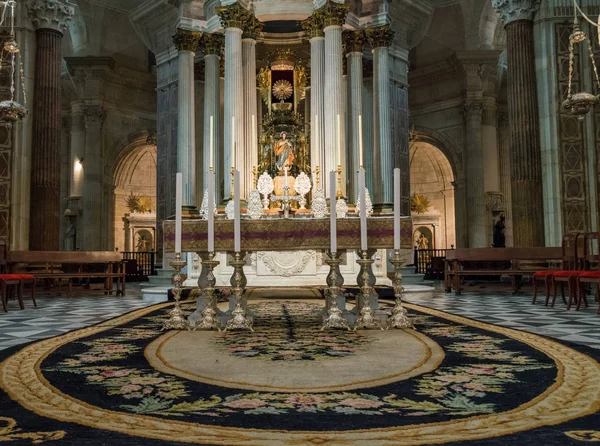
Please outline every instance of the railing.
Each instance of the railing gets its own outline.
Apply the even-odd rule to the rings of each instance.
[[[432,262],[432,258],[445,259],[446,255],[447,249],[416,249],[415,252],[415,273],[420,274],[426,274],[431,273]],[[443,271],[443,265],[442,267],[442,273]],[[437,271],[433,273],[437,273]]]
[[[122,252],[123,259],[127,261],[126,270],[127,279],[130,280],[145,281],[149,276],[157,274],[155,267],[155,259],[156,253],[151,251],[149,252]]]

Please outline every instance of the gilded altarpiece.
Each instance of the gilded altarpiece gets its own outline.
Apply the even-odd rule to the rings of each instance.
[[[588,192],[586,172],[586,151],[584,137],[584,124],[561,107],[559,114],[559,134],[562,202],[563,219],[564,223],[563,232],[584,232],[589,230],[589,211]],[[567,97],[569,64],[569,36],[572,31],[572,23],[556,24],[556,45],[559,97],[561,102]],[[572,82],[573,91],[578,92],[582,90],[582,65],[579,45],[575,45],[574,70]]]

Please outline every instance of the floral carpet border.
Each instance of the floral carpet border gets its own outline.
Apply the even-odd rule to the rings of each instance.
[[[442,443],[498,437],[545,426],[554,425],[595,413],[600,409],[600,365],[596,360],[561,343],[533,334],[476,321],[420,306],[406,304],[407,308],[454,322],[501,334],[529,345],[553,359],[558,369],[557,381],[541,395],[511,411],[444,422],[376,429],[333,432],[289,431],[263,430],[221,427],[168,420],[101,409],[70,397],[49,384],[40,371],[40,365],[44,359],[60,346],[131,321],[170,304],[161,304],[152,307],[141,309],[98,325],[32,344],[11,356],[0,364],[0,386],[15,401],[33,413],[65,422],[73,422],[94,428],[167,441],[176,438],[181,442],[201,444],[253,445],[346,444],[354,442],[396,445]]]

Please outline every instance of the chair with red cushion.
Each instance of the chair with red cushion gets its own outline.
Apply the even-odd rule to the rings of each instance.
[[[578,305],[576,309],[579,310],[583,300],[586,308],[588,305],[586,294],[586,284],[596,284],[596,299],[599,305],[598,312],[600,315],[600,233],[596,232],[592,232],[585,235],[585,239],[586,253],[584,257],[584,266],[587,271],[579,275],[577,279]]]
[[[577,278],[583,271],[582,259],[586,254],[586,247],[583,239],[578,232],[574,234],[566,234],[563,238],[563,271],[555,271],[552,275],[552,280],[553,298],[551,306],[554,307],[556,299],[557,284],[560,286],[562,300],[567,304],[567,309],[571,308],[572,304],[578,300],[577,291]],[[568,287],[569,299],[568,304],[565,298],[564,287],[566,283]],[[579,257],[579,245],[583,245],[583,256]]]
[[[550,294],[550,290],[552,283],[552,274],[557,270],[542,270],[544,271],[539,271],[533,274],[532,278],[533,288],[533,297],[532,304],[535,304],[537,299],[537,293],[538,281],[543,281],[545,290],[545,305],[547,306],[549,302]]]
[[[19,292],[21,307],[23,309],[22,299],[24,292],[24,288],[26,284],[31,284],[30,292],[31,290],[31,296],[34,306],[37,307],[36,296],[36,280],[34,276],[30,274],[18,273],[8,273],[17,276],[20,280],[19,288]],[[9,249],[8,245],[4,239],[0,239],[0,267],[3,271],[7,273],[8,265]]]
[[[21,296],[25,295],[24,294],[26,284],[31,284],[30,288],[31,298],[35,307],[37,308],[36,295],[36,281],[35,276],[30,274],[20,273],[15,273],[21,280]]]
[[[2,296],[2,304],[4,312],[7,312],[8,291],[8,287],[14,285],[16,286],[17,292],[18,301],[21,309],[25,309],[24,308],[22,297],[22,281],[18,275],[10,274],[0,274],[0,284]]]

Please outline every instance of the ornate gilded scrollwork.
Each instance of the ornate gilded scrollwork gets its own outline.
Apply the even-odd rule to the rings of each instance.
[[[252,13],[248,21],[243,29],[243,38],[248,38],[256,40],[258,38],[264,27],[263,23],[258,20]]]
[[[310,39],[318,37],[323,37],[324,33],[323,29],[324,27],[322,18],[317,11],[310,16],[302,22],[302,28],[307,32],[309,40]]]
[[[390,29],[389,25],[384,25],[379,27],[366,29],[365,33],[368,40],[370,44],[373,48],[385,47],[389,47],[393,40],[394,32]]]
[[[175,45],[178,51],[190,51],[194,52],[197,50],[198,44],[202,36],[202,32],[187,30],[179,28],[172,38]]]
[[[212,54],[221,56],[224,50],[224,36],[220,34],[205,33],[202,37],[199,43],[200,47],[204,50],[204,54],[208,55]]]
[[[328,1],[324,6],[315,11],[317,15],[321,20],[323,24],[324,28],[330,26],[343,26],[345,22],[346,17],[349,11],[349,5],[345,4],[341,4],[336,2]]]
[[[255,16],[237,2],[234,4],[217,8],[217,13],[220,17],[221,23],[224,28],[237,28],[244,30],[250,20]]]
[[[358,52],[363,53],[366,42],[366,38],[364,30],[350,30],[348,31],[344,31],[342,35],[345,50],[345,54],[354,52]]]

